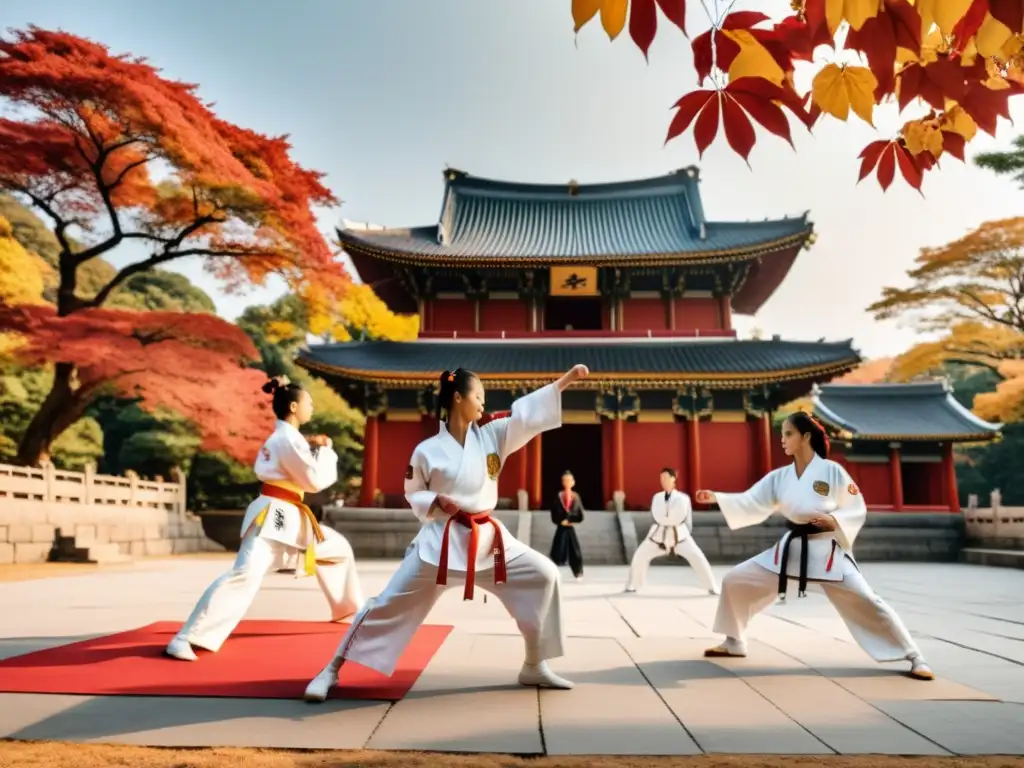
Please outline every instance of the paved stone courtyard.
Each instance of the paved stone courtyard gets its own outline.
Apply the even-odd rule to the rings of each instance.
[[[555,755],[574,754],[690,755],[703,753],[798,754],[1024,754],[1024,571],[964,565],[866,564],[863,569],[874,586],[902,614],[940,678],[932,683],[907,679],[904,665],[877,665],[859,650],[821,593],[773,607],[754,621],[748,659],[706,661],[700,654],[713,638],[710,628],[717,598],[701,594],[689,567],[655,567],[640,594],[622,595],[625,567],[593,567],[580,584],[565,576],[564,604],[569,636],[568,655],[552,666],[578,683],[573,692],[538,691],[513,684],[522,656],[521,639],[497,600],[462,603],[460,589],[449,590],[428,619],[456,627],[408,696],[399,703],[331,701],[318,707],[300,701],[0,694],[0,738],[106,742],[167,746],[240,746],[329,749],[431,750]],[[0,656],[5,657],[166,620],[183,620],[205,585],[230,563],[229,556],[152,560],[70,576],[0,583]],[[270,576],[248,617],[313,619],[326,611],[314,580]],[[367,594],[376,594],[397,564],[373,560],[360,565]]]

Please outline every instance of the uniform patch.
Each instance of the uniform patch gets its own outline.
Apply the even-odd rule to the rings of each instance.
[[[497,479],[501,468],[501,463],[498,454],[492,453],[486,457],[487,468],[488,474],[491,480]]]
[[[410,463],[407,467],[405,474],[405,480],[412,480],[414,476],[414,468]]]
[[[828,496],[830,488],[829,484],[823,481],[815,481],[812,486],[813,491],[818,494],[822,496]]]
[[[264,446],[261,451],[264,461],[270,461],[271,457],[271,454],[268,448]]]
[[[277,531],[283,531],[285,524],[285,519],[283,511],[277,508],[274,513],[274,526]]]
[[[847,491],[849,495],[854,496],[859,495],[859,488],[854,484],[852,483],[848,485]]]

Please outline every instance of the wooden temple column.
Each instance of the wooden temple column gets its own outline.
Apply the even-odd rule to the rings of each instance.
[[[539,435],[531,440],[527,447],[527,452],[529,464],[529,479],[528,494],[531,509],[542,509],[542,449],[541,436]]]
[[[522,490],[526,492],[528,501],[530,496],[529,491],[529,449],[527,445],[527,449],[522,451],[519,457],[519,467],[518,490]]]
[[[760,417],[758,425],[758,430],[760,434],[760,464],[761,476],[765,476],[772,471],[772,437],[771,420],[770,415],[766,412]]]
[[[360,492],[360,506],[369,507],[373,505],[376,490],[378,486],[379,456],[379,415],[370,415],[366,417],[363,442],[364,448],[363,459],[362,482]]]
[[[894,444],[890,446],[890,460],[889,464],[890,468],[891,494],[893,511],[902,511],[904,504],[901,463],[901,452],[898,444]]]
[[[720,319],[722,330],[731,330],[732,324],[731,297],[726,294],[718,297]]]
[[[689,420],[687,428],[688,440],[688,470],[690,493],[691,499],[696,500],[697,491],[701,489],[700,434],[700,420],[698,414],[693,414]]]
[[[615,418],[612,422],[612,487],[613,499],[615,492],[624,492],[624,419],[620,418]]]
[[[957,481],[953,456],[953,443],[947,443],[943,445],[942,456],[943,477],[946,490],[945,496],[950,511],[958,513],[962,511],[959,498]]]

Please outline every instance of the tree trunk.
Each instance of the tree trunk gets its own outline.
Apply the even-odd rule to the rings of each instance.
[[[24,466],[38,466],[44,461],[49,460],[52,444],[60,434],[81,417],[84,412],[87,400],[77,386],[74,365],[67,363],[58,363],[55,367],[54,379],[51,389],[40,408],[31,421],[20,443],[16,462]]]

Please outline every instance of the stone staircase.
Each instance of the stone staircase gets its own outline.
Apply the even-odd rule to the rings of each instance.
[[[133,558],[129,555],[123,553],[119,544],[112,542],[102,543],[95,540],[95,536],[84,534],[73,535],[69,536],[63,535],[62,529],[56,528],[53,548],[50,554],[50,560],[54,562],[62,562],[108,564],[129,563],[133,562]]]

